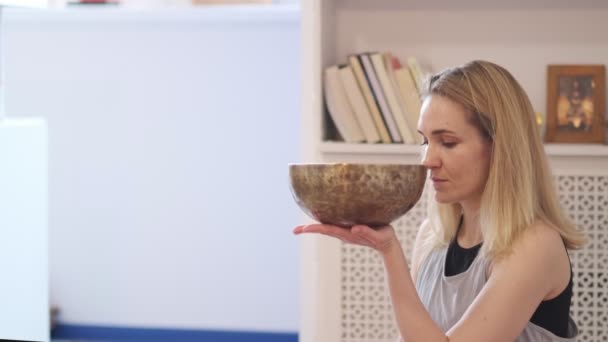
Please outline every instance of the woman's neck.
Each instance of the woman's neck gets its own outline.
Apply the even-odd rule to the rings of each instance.
[[[463,210],[463,214],[462,223],[460,228],[458,232],[457,241],[460,246],[464,248],[469,248],[479,244],[483,241],[483,235],[482,237],[481,227],[479,219],[479,205],[474,206],[463,204],[462,206]]]

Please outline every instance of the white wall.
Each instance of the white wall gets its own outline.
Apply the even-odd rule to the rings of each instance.
[[[290,230],[302,218],[288,191],[287,163],[298,160],[299,84],[299,9],[291,4],[269,8],[241,7],[236,8],[127,11],[116,9],[49,11],[7,10],[4,19],[6,106],[8,116],[43,116],[48,120],[50,145],[50,294],[52,302],[60,307],[62,323],[75,324],[210,329],[246,329],[272,331],[297,331],[298,319],[298,242]]]

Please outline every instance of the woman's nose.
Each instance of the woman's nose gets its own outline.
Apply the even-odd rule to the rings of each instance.
[[[427,145],[423,147],[422,156],[422,165],[426,167],[428,169],[433,169],[439,167],[441,163],[440,164],[440,159],[437,154],[435,150],[432,146],[428,145]]]

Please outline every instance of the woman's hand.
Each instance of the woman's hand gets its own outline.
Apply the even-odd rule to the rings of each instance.
[[[382,254],[386,254],[395,246],[400,246],[398,239],[392,226],[388,225],[380,228],[373,229],[365,225],[356,225],[350,228],[346,228],[333,225],[323,224],[298,225],[292,232],[296,235],[307,233],[316,233],[337,238],[347,243],[370,247],[376,250]]]

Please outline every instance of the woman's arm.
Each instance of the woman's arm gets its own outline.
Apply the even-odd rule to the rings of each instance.
[[[374,248],[381,254],[387,274],[390,293],[400,334],[406,342],[466,342],[513,341],[518,337],[541,301],[560,286],[565,287],[569,273],[569,266],[562,241],[558,233],[546,226],[540,225],[529,228],[515,244],[510,255],[495,263],[486,285],[478,296],[457,324],[445,333],[435,324],[421,302],[416,291],[400,244],[392,227],[387,227],[377,230],[364,226],[356,226],[350,229],[324,225],[298,226],[293,233],[320,233],[338,238],[344,241]]]
[[[403,268],[404,258],[400,249],[389,250],[382,254],[389,277],[389,286],[397,321],[403,340],[407,342],[428,341],[474,342],[497,341],[514,341],[521,333],[532,315],[542,300],[560,293],[567,285],[570,275],[570,267],[563,243],[559,234],[545,225],[540,224],[528,229],[515,244],[512,253],[495,264],[485,286],[457,324],[445,334],[437,332],[438,328],[429,322],[430,318],[422,306],[409,277],[404,276],[399,270]]]
[[[448,331],[451,341],[513,341],[519,336],[541,301],[554,297],[563,291],[570,279],[570,266],[568,258],[561,236],[554,230],[544,224],[540,223],[529,228],[515,243],[511,254],[494,263],[491,273],[485,286],[472,304],[467,310],[459,322]]]
[[[393,228],[389,226],[378,229],[372,229],[366,226],[355,226],[349,229],[335,226],[319,224],[305,225],[294,228],[294,234],[311,233],[318,233],[333,237],[349,243],[371,247],[380,253],[384,262],[394,309],[401,335],[407,342],[417,341],[426,342],[444,342],[448,339],[431,318],[421,302],[416,292],[402,248]],[[417,241],[422,241],[422,231],[418,235]],[[420,250],[419,245],[415,247],[418,256]],[[423,225],[421,229],[427,226]]]
[[[425,341],[428,342],[444,342],[449,340],[444,333],[435,323],[420,300],[411,277],[408,271],[407,263],[400,244],[392,244],[392,247],[381,252],[387,275],[390,294],[397,323],[402,340],[409,342]]]

